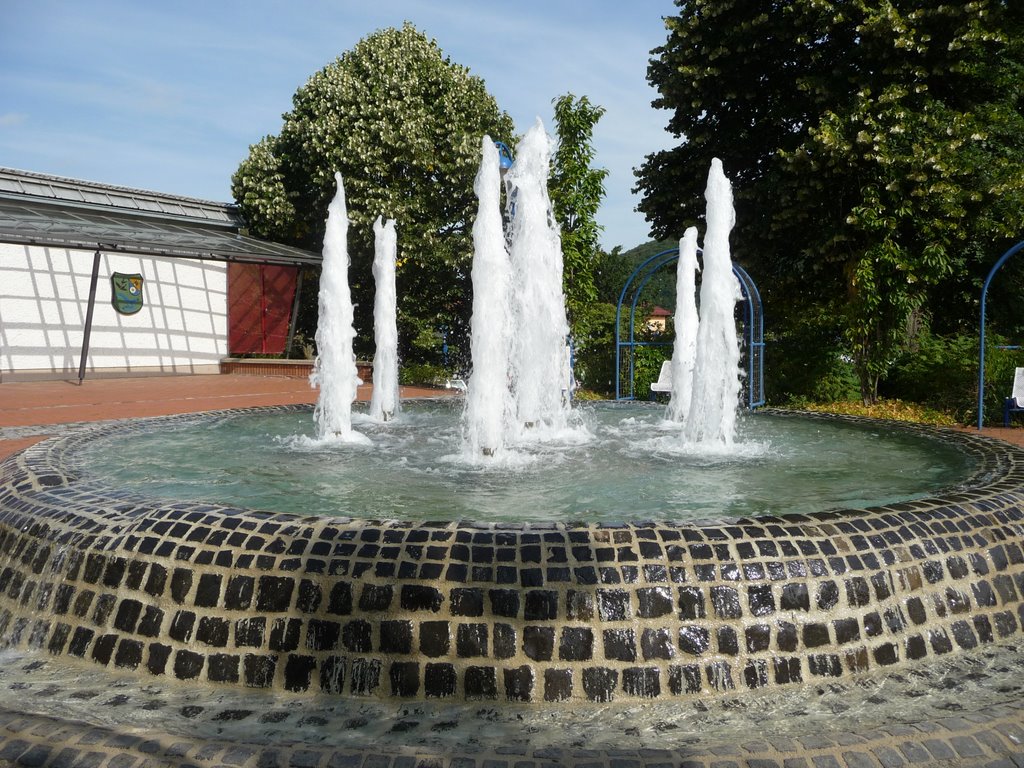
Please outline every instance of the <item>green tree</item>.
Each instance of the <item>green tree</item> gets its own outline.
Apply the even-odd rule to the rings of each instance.
[[[397,220],[399,263],[396,276],[399,299],[400,334],[405,360],[438,362],[441,345],[438,329],[447,327],[450,339],[465,338],[470,310],[469,262],[472,254],[471,227],[476,205],[473,187],[482,135],[510,142],[513,129],[511,118],[497,106],[482,80],[444,56],[436,43],[406,22],[401,29],[387,28],[374,33],[315,74],[294,94],[292,110],[284,115],[281,132],[254,144],[233,177],[232,191],[254,234],[315,250],[321,248],[328,202],[334,194],[334,171],[343,173],[351,226],[349,230],[350,273],[360,354],[365,354],[372,335],[372,222],[378,215]]]
[[[597,295],[594,280],[595,265],[600,253],[599,238],[602,227],[596,222],[596,216],[605,193],[604,181],[609,171],[591,167],[595,154],[592,141],[594,127],[605,112],[604,108],[591,104],[586,96],[577,99],[572,93],[553,99],[557,143],[554,151],[549,189],[555,216],[560,228],[563,259],[563,277],[567,311],[574,334],[578,332],[581,318],[587,305],[594,301]]]
[[[572,93],[553,99],[556,138],[549,189],[556,221],[560,228],[563,263],[563,285],[571,333],[576,345],[576,374],[579,381],[589,388],[604,388],[608,316],[614,317],[614,308],[598,303],[595,273],[601,255],[599,236],[602,229],[595,218],[605,193],[604,183],[608,170],[591,167],[595,154],[592,141],[594,127],[605,112],[604,108],[591,104],[586,96],[577,99]]]
[[[673,149],[649,156],[637,173],[642,204],[657,236],[676,234],[699,217],[703,177],[712,157],[722,157],[736,188],[738,225],[733,234],[734,251],[760,284],[768,316],[812,316],[837,300],[845,343],[854,360],[863,399],[870,402],[914,330],[940,314],[947,330],[977,320],[972,300],[979,277],[1020,231],[1024,216],[1024,5],[1003,0],[944,3],[904,0],[677,0],[680,15],[665,20],[670,34],[649,67],[649,79],[660,91],[656,104],[673,111],[668,128],[684,141]]]

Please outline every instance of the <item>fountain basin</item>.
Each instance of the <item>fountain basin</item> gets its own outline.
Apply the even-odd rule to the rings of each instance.
[[[114,674],[134,674],[173,688],[230,691],[399,704],[465,702],[478,707],[633,707],[662,702],[717,701],[853,682],[865,675],[905,672],[939,659],[972,654],[1020,639],[1024,574],[1021,534],[1021,450],[967,434],[912,428],[954,442],[977,459],[978,470],[956,491],[876,508],[702,523],[553,524],[374,522],[263,512],[196,502],[159,503],[76,478],[72,457],[96,435],[124,428],[109,424],[49,440],[5,461],[0,499],[0,623],[10,651]]]
[[[96,437],[70,458],[76,473],[84,479],[154,498],[214,502],[269,511],[417,522],[468,520],[477,523],[619,523],[652,520],[686,523],[864,507],[932,495],[971,475],[970,458],[954,445],[904,430],[761,413],[741,417],[738,443],[715,452],[702,445],[687,445],[681,438],[679,424],[664,420],[664,408],[652,403],[586,403],[573,409],[579,425],[557,437],[507,448],[500,457],[475,456],[461,445],[460,399],[412,402],[400,421],[381,423],[354,411],[354,426],[372,445],[315,441],[308,412],[304,409],[165,422]]]

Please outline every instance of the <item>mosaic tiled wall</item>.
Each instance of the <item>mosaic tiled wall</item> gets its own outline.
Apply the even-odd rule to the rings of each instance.
[[[868,510],[684,525],[633,522],[619,526],[384,523],[287,515],[191,503],[155,504],[74,478],[74,448],[108,426],[45,441],[3,464],[0,490],[0,635],[11,645],[33,647],[58,656],[190,682],[354,696],[483,701],[601,702],[699,696],[820,681],[971,649],[1017,635],[1024,625],[1023,451],[968,435],[944,433],[978,458],[979,469],[967,488],[931,499]]]

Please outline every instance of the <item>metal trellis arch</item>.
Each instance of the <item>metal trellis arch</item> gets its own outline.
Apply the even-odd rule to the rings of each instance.
[[[650,346],[670,346],[673,342],[637,341],[635,337],[635,316],[639,298],[647,284],[658,270],[678,260],[680,249],[674,248],[657,253],[646,260],[635,269],[623,288],[617,305],[615,330],[616,348],[615,360],[616,364],[615,400],[634,400],[635,352],[637,347]],[[762,302],[757,286],[742,267],[733,264],[732,270],[740,284],[743,300],[740,305],[744,324],[743,331],[745,364],[744,400],[747,408],[753,409],[764,404],[764,351]],[[624,341],[622,331],[622,307],[628,296],[630,303],[628,339]],[[627,393],[623,393],[624,354],[626,358],[629,385]]]
[[[979,344],[979,372],[978,395],[978,418],[977,425],[979,430],[983,428],[984,406],[985,357],[986,309],[986,302],[988,289],[995,275],[1008,259],[1024,248],[1024,241],[1021,241],[1006,251],[996,262],[988,274],[984,283],[981,296]]]

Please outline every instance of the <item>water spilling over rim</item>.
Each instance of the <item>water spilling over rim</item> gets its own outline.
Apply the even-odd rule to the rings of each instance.
[[[410,405],[396,421],[381,425],[355,412],[354,425],[369,438],[370,446],[318,440],[312,435],[307,410],[173,421],[169,426],[98,438],[76,454],[82,473],[102,483],[148,496],[214,502],[272,511],[372,519],[614,523],[642,520],[692,521],[815,512],[835,508],[861,508],[926,496],[964,481],[974,469],[973,460],[954,445],[904,429],[761,413],[741,418],[738,442],[716,454],[678,440],[678,425],[663,420],[663,407],[646,404],[588,404],[575,409],[576,426],[536,442],[524,441],[508,450],[500,463],[462,454],[458,405],[450,402]]]

